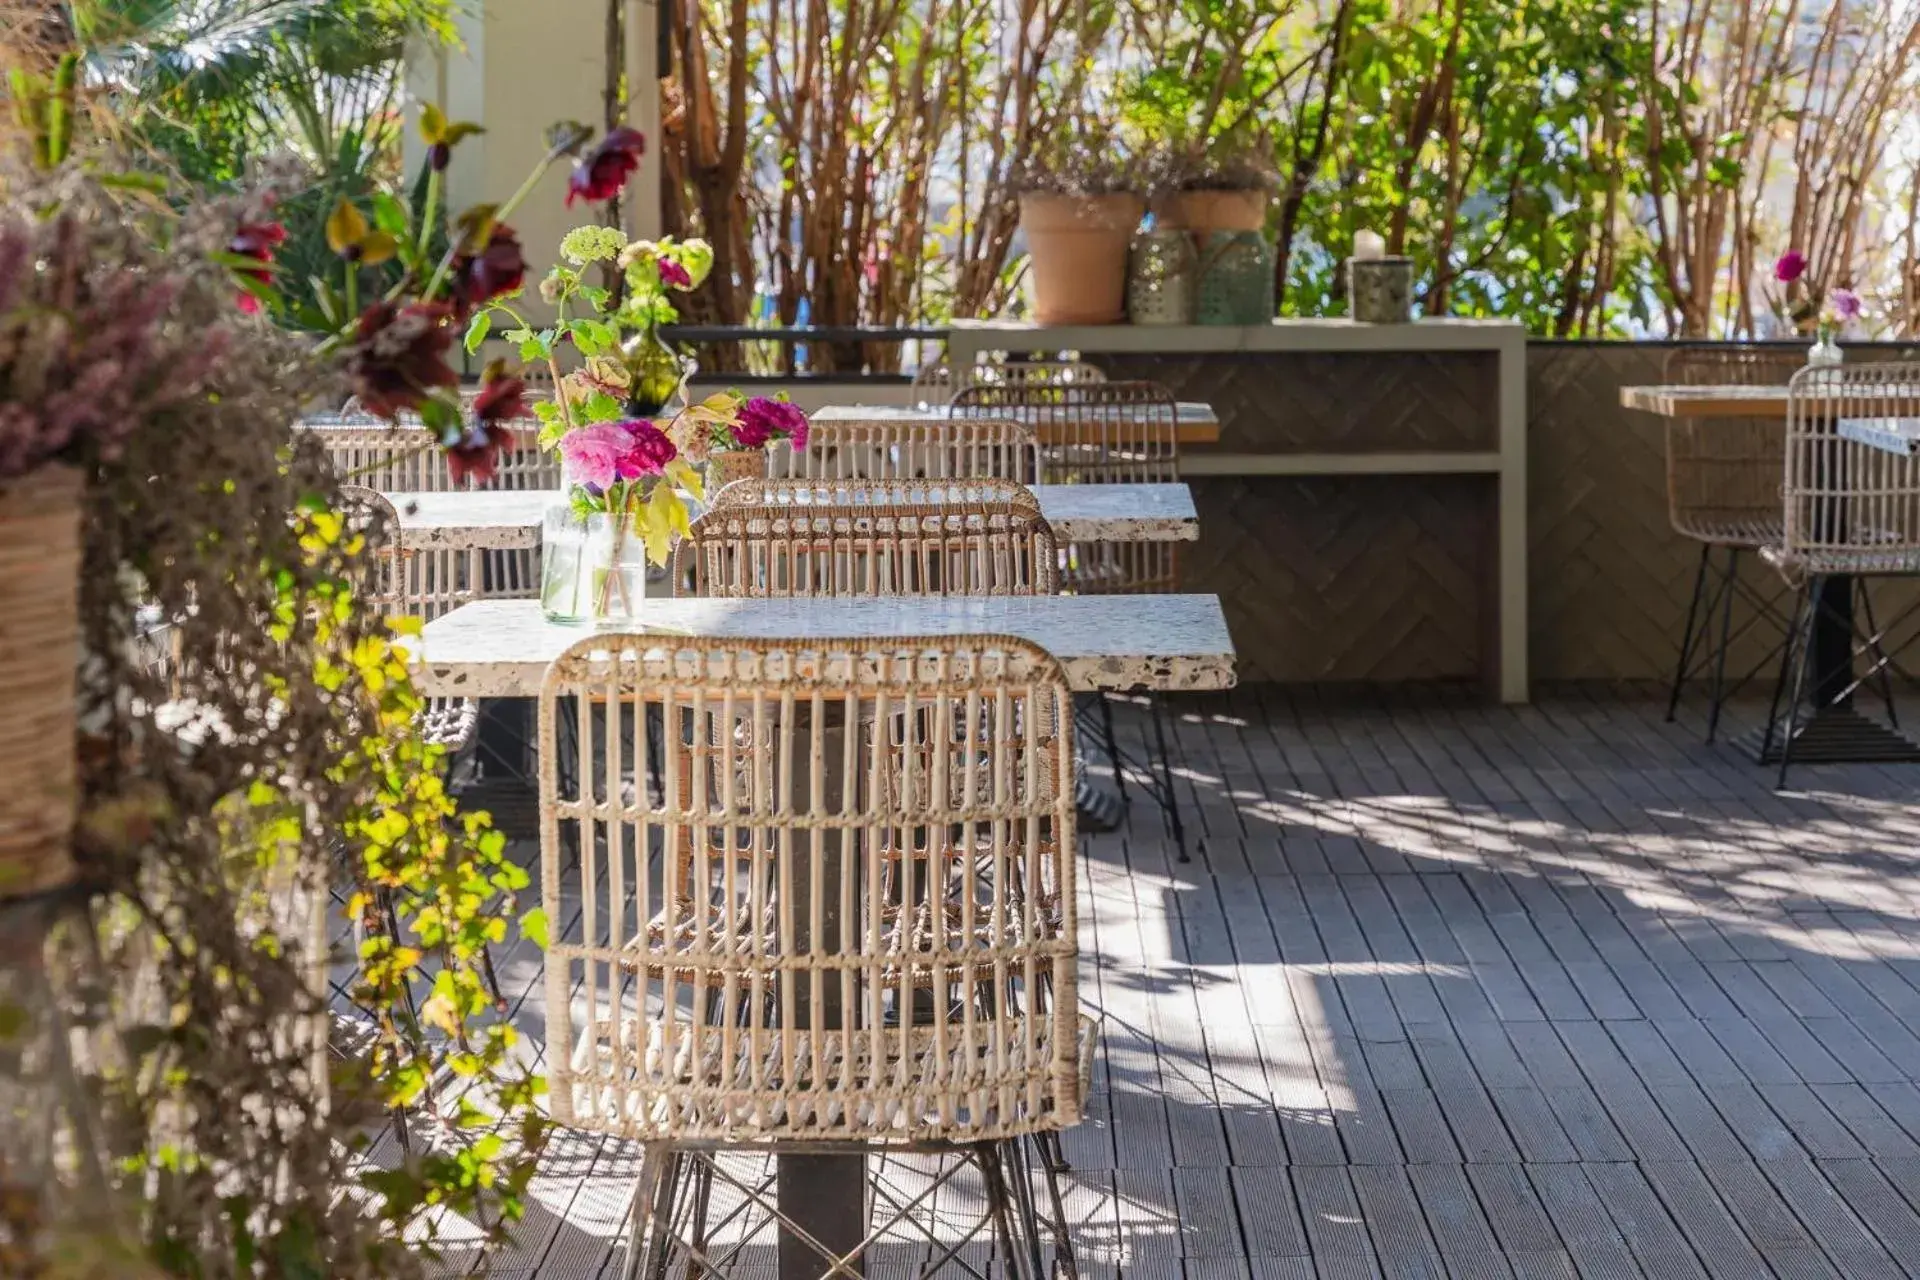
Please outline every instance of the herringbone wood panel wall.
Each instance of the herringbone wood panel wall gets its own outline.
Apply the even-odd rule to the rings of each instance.
[[[1244,680],[1387,682],[1481,676],[1490,632],[1494,483],[1489,477],[1204,477],[1193,479],[1203,538],[1182,560],[1182,589],[1219,593],[1235,638]],[[1671,671],[1697,564],[1697,545],[1674,533],[1667,519],[1663,423],[1619,407],[1620,386],[1659,382],[1669,346],[1538,343],[1528,353],[1531,655],[1535,680],[1663,681]],[[1109,357],[1114,376],[1158,378],[1187,399],[1207,399],[1222,416],[1221,453],[1490,449],[1495,423],[1495,369],[1491,354]],[[1779,632],[1741,603],[1735,610],[1732,670],[1763,666]],[[1751,562],[1746,577],[1769,596],[1782,593],[1776,573]],[[1883,621],[1913,594],[1882,591]],[[1862,349],[1853,358],[1883,358],[1891,352]]]

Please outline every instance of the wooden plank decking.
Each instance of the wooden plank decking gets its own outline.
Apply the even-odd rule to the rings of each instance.
[[[1082,995],[1104,1026],[1090,1122],[1067,1136],[1071,1211],[1084,1273],[1203,1280],[1344,1280],[1363,1277],[1901,1277],[1920,1273],[1920,767],[1806,768],[1786,796],[1730,747],[1701,748],[1693,724],[1663,725],[1655,703],[1564,697],[1510,710],[1436,696],[1349,706],[1254,687],[1221,697],[1175,699],[1178,761],[1200,847],[1191,867],[1174,863],[1154,812],[1140,805],[1126,830],[1084,840]],[[635,1151],[621,1143],[565,1134],[549,1155],[520,1248],[495,1274],[568,1280],[612,1274]],[[538,956],[502,958],[528,1031],[540,1034]],[[903,1240],[876,1251],[870,1275],[908,1275],[926,1247]],[[771,1246],[747,1251],[745,1274],[771,1274]]]

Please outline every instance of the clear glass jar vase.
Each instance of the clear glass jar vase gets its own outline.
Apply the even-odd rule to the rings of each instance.
[[[568,625],[621,626],[641,623],[646,616],[649,567],[645,539],[637,518],[628,514],[585,513],[575,510],[570,501],[562,500],[546,510],[543,531],[541,608],[549,621]]]

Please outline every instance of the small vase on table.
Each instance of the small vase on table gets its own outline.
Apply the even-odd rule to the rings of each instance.
[[[1816,331],[1816,342],[1808,349],[1807,362],[1808,367],[1835,367],[1844,363],[1844,353],[1836,340],[1837,329],[1831,324],[1820,324]]]

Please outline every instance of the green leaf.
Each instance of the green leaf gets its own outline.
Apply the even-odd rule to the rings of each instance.
[[[518,350],[519,357],[522,361],[545,360],[548,356],[547,348],[539,337],[530,337],[520,342]]]
[[[490,333],[492,325],[491,313],[487,311],[478,311],[471,319],[466,330],[463,341],[464,348],[469,355],[477,352]]]
[[[403,203],[389,192],[376,192],[371,198],[373,223],[376,228],[396,237],[405,238],[408,230],[408,216]]]
[[[550,943],[548,918],[544,908],[536,907],[523,914],[520,919],[520,927],[523,936],[543,950],[547,949]]]

